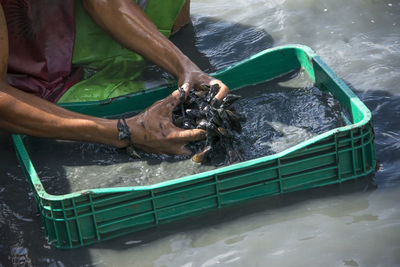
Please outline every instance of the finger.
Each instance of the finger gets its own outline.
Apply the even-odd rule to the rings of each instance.
[[[202,140],[206,138],[206,131],[201,129],[194,129],[184,130],[180,129],[176,131],[175,131],[168,136],[169,139],[177,140],[187,142],[191,141],[195,141]]]
[[[181,101],[180,92],[180,90],[174,90],[168,97],[164,99],[166,108],[165,110],[166,114],[170,115],[170,113],[172,113],[175,108],[175,107],[179,105]],[[187,93],[186,93],[188,86],[189,85],[185,84],[180,88],[184,90],[185,94],[185,98],[187,97]]]
[[[184,83],[181,87],[183,89],[185,93],[185,100],[188,95],[191,87],[191,84],[188,82]]]
[[[185,100],[186,98],[187,97],[190,90],[190,85],[189,83],[185,83],[180,87],[185,93]],[[178,100],[178,105],[180,102],[180,90],[175,90],[171,95],[174,99]]]
[[[176,106],[180,104],[181,102],[181,95],[180,91],[183,90],[185,94],[184,98],[186,99],[189,93],[190,89],[190,85],[189,83],[185,83],[179,88],[182,90],[176,90],[166,99],[167,103],[167,108],[166,110],[168,114],[172,113]]]
[[[209,85],[218,84],[220,88],[216,96],[214,97],[216,98],[220,101],[222,102],[223,98],[229,93],[229,89],[225,84],[218,80],[212,80]]]

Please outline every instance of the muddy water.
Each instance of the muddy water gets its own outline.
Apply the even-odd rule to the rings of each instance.
[[[187,44],[182,49],[191,54],[203,69],[213,71],[240,60],[267,47],[289,43],[299,43],[311,46],[334,71],[348,83],[373,112],[376,137],[377,157],[382,167],[372,176],[339,185],[289,194],[244,205],[123,237],[86,248],[66,251],[49,248],[40,230],[40,220],[36,214],[30,190],[17,164],[7,135],[1,135],[0,226],[0,262],[6,266],[12,261],[29,261],[36,266],[272,266],[400,266],[400,209],[398,204],[400,199],[400,92],[400,1],[355,0],[351,1],[279,0],[275,1],[259,0],[246,1],[234,0],[209,1],[205,0],[192,0],[193,28],[186,28],[182,35],[175,37],[175,42]]]
[[[159,156],[140,153],[142,159],[132,159],[124,151],[103,145],[88,144],[33,138],[26,138],[25,142],[29,154],[47,192],[54,194],[63,194],[86,189],[122,186],[149,185],[214,169],[226,165],[224,153],[215,153],[210,161],[203,165],[181,157],[163,155]],[[301,71],[266,83],[245,87],[234,92],[243,97],[235,103],[236,110],[242,114],[246,114],[247,120],[243,125],[243,130],[236,144],[244,160],[249,160],[279,152],[326,131],[345,125],[341,116],[339,103],[329,94],[323,93],[313,86],[312,82],[305,73]]]

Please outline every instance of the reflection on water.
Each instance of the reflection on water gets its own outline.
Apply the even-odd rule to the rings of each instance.
[[[0,222],[0,264],[10,265],[15,247],[26,248],[27,256],[35,266],[213,266],[263,266],[267,264],[271,266],[400,266],[400,211],[399,207],[400,183],[400,151],[399,147],[400,131],[400,98],[399,94],[400,74],[400,1],[376,0],[331,1],[261,0],[246,1],[236,0],[192,0],[194,38],[182,36],[187,42],[201,48],[194,57],[202,59],[204,69],[219,69],[226,62],[238,62],[242,56],[255,53],[274,44],[300,43],[311,46],[334,71],[348,82],[373,113],[376,138],[377,157],[382,166],[373,176],[339,185],[283,195],[272,199],[258,201],[200,217],[130,235],[86,248],[67,251],[48,248],[40,228],[40,221],[35,212],[34,202],[21,170],[17,168],[9,137],[1,137]],[[222,36],[219,44],[208,45],[205,40],[210,41],[217,30]],[[248,27],[249,39],[228,27]],[[211,55],[220,57],[209,64],[206,59]],[[229,53],[235,46],[242,46],[238,53]]]

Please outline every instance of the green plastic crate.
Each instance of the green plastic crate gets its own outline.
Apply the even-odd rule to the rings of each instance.
[[[63,195],[50,195],[45,191],[25,148],[20,135],[13,135],[17,156],[32,188],[49,242],[56,247],[65,248],[79,247],[182,218],[242,202],[246,200],[332,184],[339,183],[365,175],[374,171],[376,165],[373,128],[371,118],[371,113],[368,109],[343,81],[338,78],[310,48],[299,45],[289,45],[266,50],[212,75],[225,83],[233,90],[241,87],[266,81],[303,67],[319,89],[330,92],[348,113],[348,125],[326,132],[279,153],[202,173],[147,186],[120,187],[85,190]],[[157,100],[165,97],[175,89],[176,84],[165,87],[151,90],[114,99],[107,101],[63,104],[68,109],[87,114],[99,116],[107,116],[125,113],[134,109],[142,110]]]

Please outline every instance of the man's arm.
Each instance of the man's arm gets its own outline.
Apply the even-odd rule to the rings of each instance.
[[[13,132],[26,134],[36,136],[74,140],[89,141],[109,144],[120,147],[125,143],[118,141],[118,133],[115,122],[103,119],[86,116],[66,110],[45,100],[12,87],[6,81],[8,57],[8,35],[4,12],[0,4],[0,128],[6,129]]]
[[[119,140],[116,120],[112,120],[88,116],[66,110],[52,103],[35,96],[19,90],[12,87],[3,81],[0,81],[0,128],[6,129],[12,132],[26,134],[33,136],[108,144],[117,147],[125,147],[130,143],[126,140],[122,141]],[[176,91],[168,97],[155,103],[144,112],[126,120],[131,130],[131,137],[133,144],[137,147],[149,152],[159,153],[182,154],[190,153],[183,146],[188,142],[205,138],[205,132],[199,129],[187,130],[183,130],[174,126],[171,120],[172,112],[179,102],[179,92]]]
[[[83,2],[86,10],[92,18],[99,26],[112,35],[114,39],[127,48],[138,53],[177,77],[179,85],[188,84],[190,88],[204,83],[209,84],[219,83],[221,89],[216,97],[221,100],[228,93],[228,89],[222,82],[211,77],[202,71],[187,57],[170,41],[158,31],[157,27],[152,23],[138,5],[133,0],[84,0]]]
[[[0,83],[0,128],[7,129],[8,131],[42,137],[102,143],[120,147],[126,146],[127,142],[121,142],[118,138],[118,133],[115,121],[92,117],[87,116],[69,111],[40,98],[14,88],[2,81]]]
[[[128,140],[120,141],[118,136],[117,121],[88,116],[69,111],[45,100],[12,87],[6,81],[8,53],[8,34],[2,6],[0,4],[0,128],[16,133],[28,134],[34,136],[70,140],[94,142],[107,144],[122,148],[128,145]],[[176,90],[172,95],[148,108],[143,114],[127,119],[128,123],[131,128],[132,140],[134,144],[147,151],[177,154],[185,154],[184,144],[188,141],[192,141],[204,138],[204,132],[197,130],[181,130],[170,124],[172,110],[179,102],[179,94]],[[164,126],[164,130],[159,128]]]

